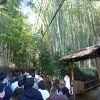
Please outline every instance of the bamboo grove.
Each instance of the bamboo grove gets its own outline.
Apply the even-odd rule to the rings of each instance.
[[[63,55],[80,49],[94,44],[99,43],[100,37],[100,5],[99,7],[100,1],[94,0],[26,0],[26,5],[30,7],[32,11],[36,16],[35,20],[35,24],[31,24],[27,21],[28,15],[24,15],[20,10],[18,10],[21,6],[22,2],[24,2],[24,0],[18,1],[14,2],[13,0],[2,0],[2,2],[0,2],[0,37],[1,47],[3,47],[3,53],[2,53],[7,62],[11,62],[15,63],[17,67],[35,67],[40,68],[46,72],[50,74],[61,74],[61,73],[64,69],[62,64],[60,63],[59,58]]]

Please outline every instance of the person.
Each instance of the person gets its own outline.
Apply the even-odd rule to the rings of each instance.
[[[45,77],[45,82],[47,90],[50,92],[52,84],[50,79],[47,75],[47,77]]]
[[[19,86],[18,85],[19,75],[17,74],[14,81],[11,85],[11,88],[14,94],[15,89]]]
[[[15,90],[13,94],[13,99],[16,100],[20,100],[20,97],[24,90],[23,85],[23,79],[19,79],[21,80],[18,80],[18,86]]]
[[[35,76],[35,80],[36,78],[37,82],[44,80],[43,79],[40,73],[36,73]]]
[[[4,100],[3,99],[5,95],[4,87],[5,87],[4,83],[0,83],[0,100]]]
[[[68,88],[64,85],[66,85],[66,82],[64,80],[60,80],[59,85],[58,93],[59,95],[63,95],[67,96],[69,100],[70,100],[70,96]]]
[[[8,84],[4,82],[6,82],[5,79],[7,76],[7,74],[3,72],[1,72],[0,75],[0,82],[2,85],[0,87],[2,88],[3,83],[4,85],[3,90],[4,96],[3,98],[2,96],[3,100],[10,100],[11,99],[13,94],[11,89],[10,86],[6,85]]]
[[[45,82],[43,80],[38,83],[39,90],[42,95],[43,99],[46,100],[50,95],[48,91],[46,89]]]
[[[33,88],[34,83],[34,79],[32,78],[26,78],[26,80],[24,82],[24,90],[21,96],[21,100],[43,100],[42,94],[37,90]]]
[[[59,80],[57,79],[56,79],[52,82],[52,86],[50,91],[51,93],[52,89],[56,89],[56,93],[58,93],[59,84]]]
[[[64,78],[65,82],[66,82],[65,87],[67,87],[69,91],[70,92],[71,92],[70,79],[70,78],[67,74]]]
[[[68,97],[65,95],[58,95],[56,92],[56,88],[52,88],[50,96],[45,100],[68,100]]]

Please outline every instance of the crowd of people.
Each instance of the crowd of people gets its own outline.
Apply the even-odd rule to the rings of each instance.
[[[69,90],[66,86],[66,83],[64,79],[58,80],[60,79],[54,79],[56,80],[52,81],[49,79],[44,77],[40,74],[38,73],[30,74],[26,72],[22,73],[17,73],[17,74],[13,76],[14,75],[8,75],[8,74],[4,72],[0,72],[0,100],[70,100],[70,97]]]

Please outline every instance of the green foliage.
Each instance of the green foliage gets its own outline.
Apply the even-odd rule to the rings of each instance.
[[[33,0],[35,1],[29,0],[25,1],[27,6],[28,6],[33,9],[33,13],[37,15],[36,22],[36,24],[32,27],[26,21],[27,19],[20,10],[19,8],[21,4],[24,0],[1,0],[0,3],[0,42],[3,48],[4,52],[5,58],[8,62],[12,62],[16,64],[16,66],[21,67],[33,67],[33,66],[41,69],[47,74],[53,75],[54,74],[57,76],[64,76],[68,70],[59,60],[63,54],[64,56],[65,54],[85,47],[94,44],[100,40],[99,22],[100,16],[100,10],[94,7],[95,3],[94,0],[93,1],[87,0],[77,0],[73,2],[70,0],[65,0],[64,4],[63,5],[59,10],[53,20],[51,24],[50,23],[57,10],[61,4],[63,0]],[[48,27],[49,23],[50,25],[48,29]],[[45,32],[46,28],[47,30],[45,34]],[[89,71],[92,75],[91,71]]]
[[[8,60],[8,62],[12,62],[16,64],[16,66],[20,67],[33,66],[33,60],[29,61],[29,60],[34,58],[34,54],[33,49],[34,51],[33,45],[33,41],[32,32],[30,27],[25,21],[24,22],[25,18],[22,14],[22,13],[17,10],[19,6],[19,2],[16,2],[12,0],[8,0],[6,4],[2,7],[6,9],[1,10],[0,15],[1,13],[0,22],[0,39],[1,43],[3,46],[7,45],[6,50],[6,52],[8,52],[6,56]]]
[[[94,6],[93,1],[85,0],[79,0],[73,1],[75,2],[69,0],[65,1],[63,5],[57,14],[52,23],[49,27],[48,26],[51,21],[52,18],[56,11],[59,7],[59,6],[62,2],[63,1],[53,0],[49,1],[45,0],[46,3],[45,4],[46,6],[44,10],[44,8],[40,8],[42,9],[38,11],[37,12],[41,18],[42,22],[43,21],[42,25],[43,27],[43,31],[44,33],[47,28],[49,29],[48,30],[47,31],[44,36],[43,41],[45,41],[49,46],[49,50],[51,58],[53,69],[55,65],[54,73],[55,71],[57,75],[61,70],[65,70],[64,67],[58,67],[59,63],[58,59],[55,59],[57,58],[53,56],[57,54],[55,53],[58,52],[60,53],[60,57],[63,55],[67,54],[65,53],[73,52],[82,48],[95,44],[100,40],[99,31],[97,31],[97,26],[100,25],[96,23],[99,23],[96,21],[100,13],[99,14],[95,13],[96,9],[94,9]],[[42,4],[39,5],[42,6]],[[37,7],[39,6],[34,6]]]
[[[84,76],[97,76],[97,70],[95,69],[87,68],[83,68],[85,69],[80,69],[81,73],[83,73]]]
[[[0,5],[2,5],[6,3],[8,1],[6,0],[0,0]]]
[[[63,66],[63,62],[62,64],[60,60],[59,60],[61,56],[59,52],[55,52],[53,56],[52,54],[52,61],[51,59],[54,72],[54,75],[58,77],[60,77],[66,75],[66,70],[64,64]],[[63,74],[62,75],[62,73],[63,73]]]
[[[38,47],[39,52],[38,55],[39,56],[38,61],[39,64],[38,65],[42,70],[44,72],[47,74],[51,75],[55,74],[53,72],[53,69],[51,65],[51,62],[49,49],[46,44],[47,43],[45,43],[42,41],[40,41]]]

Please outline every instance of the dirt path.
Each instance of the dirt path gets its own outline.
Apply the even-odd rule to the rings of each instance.
[[[100,100],[100,87],[94,89],[90,91],[89,91],[82,95],[77,96],[77,99],[75,100]]]
[[[99,87],[85,93],[85,94],[77,96],[77,99],[75,100],[100,100],[100,85]]]

